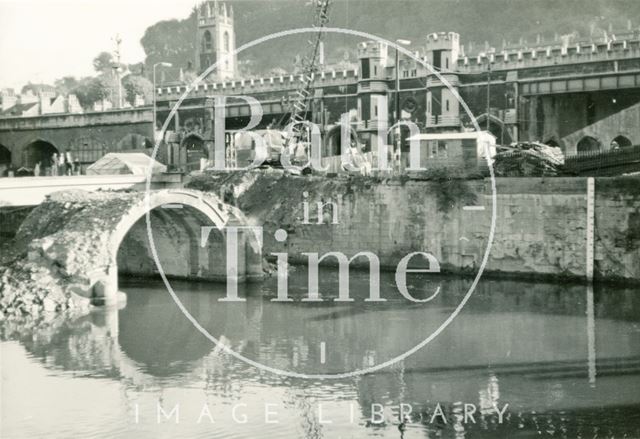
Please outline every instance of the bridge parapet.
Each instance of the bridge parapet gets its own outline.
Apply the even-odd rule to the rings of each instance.
[[[142,107],[133,109],[119,110],[112,110],[101,112],[52,114],[29,117],[16,117],[0,118],[0,131],[34,130],[41,129],[55,129],[75,127],[81,127],[101,125],[120,125],[125,124],[148,123],[153,120],[152,108]]]
[[[262,92],[296,90],[303,81],[302,75],[296,74],[284,75],[256,78],[229,80],[214,83],[203,81],[189,93],[189,98],[203,98],[213,94],[222,95],[251,95]],[[358,73],[357,69],[346,69],[338,71],[325,71],[318,73],[315,79],[317,88],[350,84],[357,82]],[[158,102],[176,100],[188,90],[189,84],[178,83],[155,89]]]
[[[574,64],[589,63],[597,61],[613,61],[640,58],[640,38],[631,40],[624,40],[604,42],[579,42],[572,45],[550,45],[546,47],[525,47],[516,50],[510,49],[497,52],[481,53],[474,56],[463,56],[458,59],[458,68],[460,72],[466,73],[485,72],[489,62],[492,66],[492,70],[509,70],[553,66],[565,64]]]

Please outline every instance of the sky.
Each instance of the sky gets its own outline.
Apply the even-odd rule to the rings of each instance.
[[[92,60],[100,51],[114,51],[114,38],[118,33],[122,38],[121,50],[123,63],[131,63],[144,61],[144,53],[140,41],[147,27],[161,20],[175,18],[186,18],[197,1],[192,0],[0,0],[0,88],[9,87],[19,89],[28,82],[49,83],[64,76],[85,76],[93,74]]]

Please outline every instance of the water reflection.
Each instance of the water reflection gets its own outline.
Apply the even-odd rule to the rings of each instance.
[[[514,437],[640,436],[640,298],[635,290],[547,284],[484,280],[457,320],[424,349],[391,367],[360,377],[328,381],[284,378],[249,366],[212,345],[180,312],[160,283],[130,281],[122,285],[130,297],[127,306],[119,310],[101,310],[71,320],[62,318],[19,325],[2,322],[3,399],[14,402],[2,412],[3,435],[7,437],[115,437],[401,437]],[[344,305],[333,302],[277,304],[270,301],[275,293],[275,283],[253,286],[240,292],[248,297],[247,302],[222,307],[216,300],[224,291],[206,284],[175,283],[177,294],[199,322],[236,351],[272,366],[300,370],[341,371],[377,363],[407,349],[447,317],[465,292],[468,280],[415,279],[412,292],[428,295],[436,283],[446,291],[427,307],[394,300],[382,307],[358,301]],[[353,296],[366,295],[367,284],[356,276],[352,282]],[[291,277],[292,292],[303,293],[304,271]],[[179,405],[179,423],[162,418]],[[330,273],[323,277],[324,291],[334,291]],[[327,347],[326,362],[321,365],[319,345],[324,341]],[[404,434],[398,427],[403,416],[408,420]],[[383,285],[392,284],[392,276],[383,276]]]

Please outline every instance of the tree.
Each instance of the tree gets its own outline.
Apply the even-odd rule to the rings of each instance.
[[[122,85],[125,92],[125,100],[133,106],[135,102],[136,95],[144,98],[145,103],[149,103],[153,98],[153,85],[149,80],[141,76],[130,74],[123,78]]]
[[[188,18],[183,20],[171,20],[161,21],[147,28],[144,35],[141,40],[141,44],[146,54],[145,65],[145,70],[148,78],[152,73],[152,66],[158,62],[170,62],[176,67],[186,67],[190,61],[193,61],[195,50],[195,37],[197,30],[196,15],[193,11]]]
[[[111,53],[103,51],[96,56],[93,61],[93,66],[97,73],[105,73],[110,71],[114,67],[115,61]]]
[[[146,72],[145,71],[145,66],[143,62],[139,62],[132,64],[128,64],[127,69],[132,74],[144,77]]]
[[[26,94],[30,91],[35,95],[44,92],[53,92],[57,90],[54,86],[47,84],[41,84],[33,83],[29,82],[29,83],[22,87],[21,92],[22,94]]]
[[[105,99],[109,100],[115,104],[117,99],[118,93],[117,81],[113,75],[109,73],[107,74],[102,74],[96,77],[87,77],[80,80],[78,86],[74,89],[70,91],[77,96],[78,100],[83,108],[88,109],[92,107],[94,103],[101,101]]]
[[[65,77],[58,79],[54,82],[55,87],[58,94],[67,95],[73,93],[73,90],[77,88],[80,84],[79,80],[72,76],[65,76]]]
[[[78,86],[72,91],[77,97],[80,104],[83,108],[88,109],[92,107],[94,103],[100,101],[105,98],[108,94],[107,88],[106,88],[104,83],[97,77],[87,77],[80,80]]]

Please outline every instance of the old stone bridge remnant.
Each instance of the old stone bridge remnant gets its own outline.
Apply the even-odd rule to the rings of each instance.
[[[167,278],[185,278],[215,281],[227,279],[226,253],[227,227],[238,227],[237,264],[232,274],[234,282],[260,279],[263,275],[261,243],[254,234],[243,231],[242,227],[248,225],[248,221],[239,210],[222,202],[214,195],[192,190],[161,190],[146,192],[118,192],[90,193],[82,191],[72,191],[55,193],[29,215],[18,231],[17,241],[27,245],[29,263],[48,268],[51,276],[59,281],[63,292],[90,299],[95,303],[114,303],[118,301],[118,273],[148,276],[158,275],[160,269]],[[147,226],[148,214],[159,266],[154,262]],[[206,227],[213,230],[206,242],[201,242],[201,230]]]

